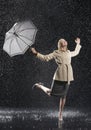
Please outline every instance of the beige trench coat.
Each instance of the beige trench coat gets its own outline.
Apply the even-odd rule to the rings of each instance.
[[[68,50],[66,51],[54,50],[53,53],[47,54],[49,55],[44,55],[39,53],[37,54],[37,58],[41,59],[39,60],[47,61],[48,62],[50,60],[55,59],[56,62],[58,66],[56,70],[53,78],[54,80],[63,81],[68,81],[68,84],[70,84],[70,81],[74,80],[73,73],[73,71],[71,63],[71,58],[79,54],[81,47],[81,45],[79,44],[77,44],[75,50],[73,51]]]

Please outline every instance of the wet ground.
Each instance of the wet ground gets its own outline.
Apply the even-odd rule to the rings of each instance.
[[[59,122],[58,119],[58,111],[56,110],[52,110],[44,109],[40,108],[40,109],[8,109],[0,109],[0,130],[33,130],[31,129],[38,130],[43,130],[41,129],[50,130],[57,130],[55,129],[64,130],[91,130],[91,112],[89,110],[85,111],[86,110],[70,109],[65,109],[63,113],[64,120],[63,122]]]

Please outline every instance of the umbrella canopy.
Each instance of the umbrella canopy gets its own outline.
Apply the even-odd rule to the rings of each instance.
[[[6,33],[5,40],[3,47],[3,50],[9,54],[10,57],[11,55],[11,57],[16,55],[23,54],[24,54],[29,47],[30,46],[33,44],[34,44],[35,39],[37,31],[37,29],[33,23],[29,21],[27,21],[23,22],[15,23],[13,27]]]

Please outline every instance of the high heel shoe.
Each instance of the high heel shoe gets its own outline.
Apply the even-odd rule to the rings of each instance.
[[[63,117],[59,117],[59,121],[63,121]]]
[[[45,85],[43,83],[39,82],[40,83],[35,83],[32,87],[33,90],[35,88],[38,87],[38,85]]]
[[[59,121],[63,121],[63,118],[59,118]]]
[[[59,114],[59,121],[63,121],[63,117],[62,114]]]

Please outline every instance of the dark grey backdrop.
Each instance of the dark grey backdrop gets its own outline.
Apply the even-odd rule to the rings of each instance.
[[[53,60],[48,63],[42,62],[37,59],[28,51],[23,55],[10,58],[2,49],[4,41],[5,34],[13,25],[17,21],[29,20],[31,19],[38,29],[38,31],[34,47],[41,53],[46,54],[51,52],[57,48],[57,42],[59,38],[64,38],[68,41],[69,45],[69,49],[72,50],[75,48],[75,44],[74,40],[77,36],[81,38],[82,51],[81,49],[80,55],[72,59],[72,63],[74,72],[74,76],[75,80],[71,85],[69,91],[67,101],[67,106],[80,107],[91,107],[90,101],[91,99],[91,61],[90,55],[91,49],[91,15],[90,2],[88,0],[84,1],[78,0],[74,2],[74,0],[0,0],[0,106],[7,107],[52,107],[52,108],[57,106],[59,99],[51,97],[51,98],[46,95],[42,92],[38,90],[32,91],[32,85],[37,82],[41,81],[47,86],[51,85],[53,75],[56,68],[57,67]]]

